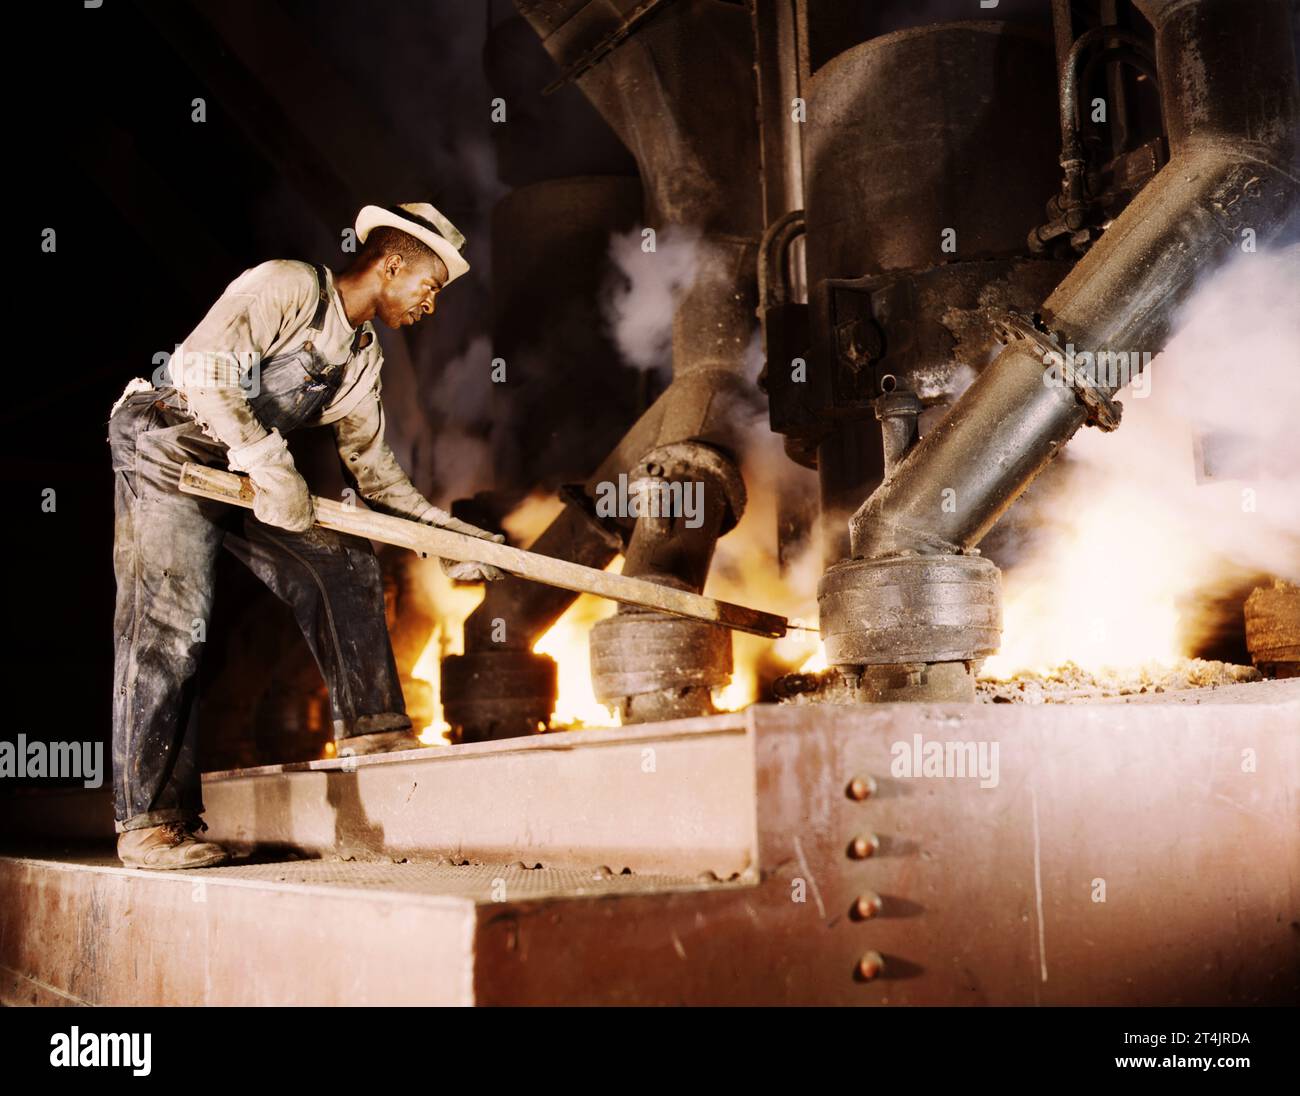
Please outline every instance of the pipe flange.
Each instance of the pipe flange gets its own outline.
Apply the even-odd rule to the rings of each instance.
[[[990,319],[996,335],[1006,345],[1019,344],[1041,361],[1045,368],[1058,367],[1066,359],[1056,336],[1035,322],[1034,318],[1012,311],[990,314]],[[1087,423],[1109,433],[1119,426],[1122,414],[1122,404],[1112,399],[1089,379],[1083,370],[1069,370],[1065,375],[1066,381],[1087,413]]]
[[[647,610],[636,609],[619,612],[594,624],[589,637],[593,692],[597,700],[606,705],[622,705],[627,699],[646,694],[701,690],[706,698],[710,689],[727,685],[733,671],[731,636],[726,629],[700,621]]]
[[[1001,633],[1000,572],[991,562],[978,555],[903,555],[872,559],[851,559],[831,566],[819,582],[820,629],[829,665],[847,667],[978,661],[997,651]]]
[[[646,453],[631,473],[629,480],[658,480],[677,481],[708,477],[721,487],[727,504],[727,510],[720,528],[719,537],[734,528],[744,513],[747,497],[742,474],[735,460],[718,448],[697,440],[686,440],[658,446]]]

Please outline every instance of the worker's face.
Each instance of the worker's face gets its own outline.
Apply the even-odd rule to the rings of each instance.
[[[448,272],[444,263],[436,256],[411,262],[396,253],[385,257],[381,270],[381,291],[377,309],[378,316],[387,326],[395,328],[411,325],[434,313],[436,296],[447,280]]]

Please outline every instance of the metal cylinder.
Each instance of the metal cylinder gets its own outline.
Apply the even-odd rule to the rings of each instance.
[[[819,583],[820,628],[828,664],[849,667],[895,664],[978,661],[997,650],[1001,626],[999,569],[978,555],[902,555],[873,560],[848,560],[828,569]]]
[[[1050,40],[1032,30],[1003,22],[946,23],[886,34],[846,50],[818,70],[810,82],[806,139],[807,267],[814,366],[797,397],[829,422],[818,453],[827,562],[854,554],[845,521],[875,489],[912,440],[899,420],[888,423],[887,455],[871,401],[895,384],[931,404],[948,400],[958,362],[978,370],[986,360],[979,318],[993,299],[1041,300],[1044,283],[1041,263],[1025,261],[1027,232],[1041,219],[1043,202],[1056,186],[1055,74]]]
[[[638,24],[617,6],[583,0],[518,0],[518,9],[542,37],[546,50],[573,79],[635,156],[645,192],[644,224],[660,231],[676,227],[688,241],[691,277],[675,304],[673,320],[673,382],[657,404],[654,439],[632,455],[632,460],[604,471],[624,474],[649,451],[708,444],[731,451],[748,389],[746,358],[757,300],[757,252],[763,224],[753,70],[753,29],[747,9],[714,0],[664,6],[654,19]],[[706,485],[703,520],[699,525],[639,518],[627,545],[624,573],[701,590],[729,506],[728,495]],[[616,649],[610,657],[621,667],[636,653],[619,654],[618,622],[591,633],[593,666],[602,666],[608,636]],[[669,642],[679,631],[650,616],[637,624],[646,637],[658,625]],[[676,651],[671,668],[688,671],[683,660],[700,646],[695,642]],[[645,701],[623,705],[629,722],[654,705]],[[631,477],[672,482],[681,477],[648,469]],[[678,686],[666,668],[663,688],[698,694],[697,685]],[[696,669],[710,675],[713,665],[707,657]],[[593,51],[602,57],[598,65],[586,63]],[[732,464],[722,478],[740,477]],[[663,712],[679,706],[664,702]]]
[[[1299,121],[1296,83],[1296,64],[1291,0],[1135,0],[1135,5],[1156,29],[1156,56],[1162,103],[1171,152],[1199,140],[1230,140],[1263,159],[1284,159],[1295,151]]]
[[[1013,24],[989,21],[944,24],[894,32],[848,49],[817,71],[810,83],[806,137],[807,261],[810,284],[828,278],[924,269],[945,262],[1023,255],[1027,232],[1041,216],[1043,202],[1057,185],[1054,68],[1050,40]],[[942,250],[947,231],[954,233],[956,252]]]
[[[976,698],[975,675],[976,662],[964,660],[894,664],[863,667],[859,679],[857,698],[868,703],[910,703],[973,702]]]
[[[1026,348],[1011,347],[982,372],[942,421],[927,433],[851,520],[853,556],[877,558],[903,550],[951,552],[977,543],[1056,451],[1084,423],[1086,411],[1069,388],[1045,386],[1043,362]]]
[[[593,681],[598,700],[617,709],[625,724],[713,713],[710,688],[726,684],[731,674],[731,633],[711,625],[657,613],[621,608],[617,614],[593,626],[589,642]],[[738,467],[730,456],[713,447],[692,441],[665,444],[649,451],[634,469],[633,482],[665,489],[668,513],[655,506],[639,516],[627,548],[623,573],[685,589],[702,590],[718,535],[737,524],[745,508],[745,490]],[[675,512],[689,492],[694,513]]]
[[[733,668],[730,635],[723,629],[709,623],[638,609],[618,612],[592,626],[590,645],[593,689],[598,701],[617,710],[623,723],[644,722],[713,713],[710,690],[728,684]]]
[[[922,409],[921,401],[912,393],[907,391],[892,391],[876,400],[875,412],[877,420],[881,423],[886,477],[892,472],[915,444],[918,430],[918,419]]]

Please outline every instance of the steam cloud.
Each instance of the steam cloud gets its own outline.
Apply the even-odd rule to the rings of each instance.
[[[672,225],[658,232],[654,252],[643,251],[641,229],[612,236],[610,255],[619,276],[611,284],[604,302],[604,312],[621,355],[628,364],[644,371],[654,371],[665,381],[671,373],[672,324],[678,298],[694,282],[700,234],[695,229]]]
[[[1059,463],[1011,514],[1012,537],[990,538],[991,555],[1006,567],[1005,550],[1019,548],[1019,557],[1004,575],[1006,618],[1002,660],[1031,668],[1071,660],[1122,666],[1189,653],[1209,623],[1196,617],[1219,598],[1229,599],[1253,578],[1271,575],[1300,581],[1300,434],[1294,419],[1300,404],[1300,312],[1300,245],[1280,250],[1239,255],[1204,280],[1176,315],[1173,338],[1151,364],[1150,395],[1142,400],[1125,390],[1123,424],[1111,435],[1085,428],[1068,444]]]

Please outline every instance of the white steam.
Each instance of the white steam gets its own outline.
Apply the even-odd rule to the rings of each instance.
[[[671,225],[656,233],[653,251],[647,251],[641,228],[611,238],[610,258],[619,275],[613,281],[604,300],[604,313],[621,356],[629,365],[644,371],[657,371],[666,378],[671,367],[673,317],[681,294],[694,283],[698,262],[699,231],[687,227]]]
[[[1185,655],[1199,636],[1198,609],[1262,573],[1300,580],[1300,311],[1300,247],[1240,255],[1209,277],[1179,310],[1169,345],[1152,361],[1149,397],[1122,392],[1123,424],[1111,435],[1085,428],[1068,444],[1056,485],[1028,500],[1035,537],[1025,557],[1004,574],[1004,640],[1001,654],[986,667],[996,673],[1053,666],[1071,659],[1087,668],[1128,666]]]

